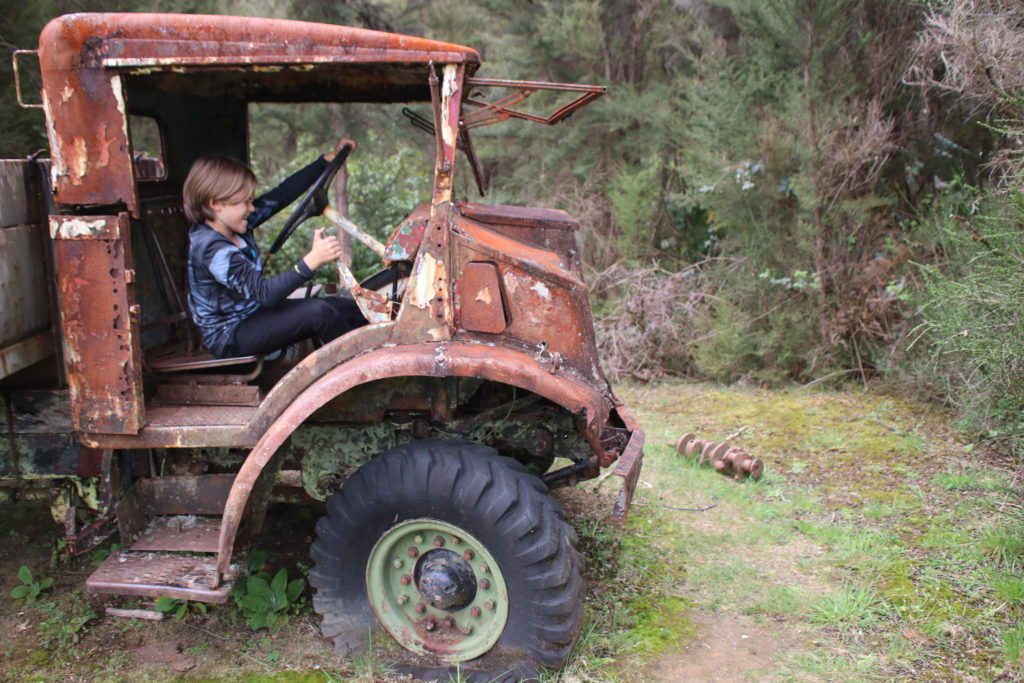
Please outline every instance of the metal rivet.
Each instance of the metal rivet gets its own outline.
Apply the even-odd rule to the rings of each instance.
[[[490,588],[490,584],[489,580],[485,579],[481,579],[479,583],[479,587],[484,590],[486,590]]]
[[[412,576],[406,574],[400,577],[399,582],[401,585],[405,586],[409,585],[412,581]]]
[[[419,556],[419,551],[417,548],[413,547],[409,547],[407,551],[407,555],[411,558],[415,558]]]
[[[467,549],[463,554],[463,558],[467,561],[471,561],[475,558],[475,554],[472,549]]]
[[[480,617],[482,612],[479,606],[473,606],[470,611],[470,615],[475,618],[479,618]]]

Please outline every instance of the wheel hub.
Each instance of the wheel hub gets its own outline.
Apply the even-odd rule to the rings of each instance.
[[[472,565],[457,553],[447,549],[436,548],[419,557],[415,571],[415,580],[418,591],[427,604],[446,611],[460,610],[473,601],[477,592],[477,584]]]
[[[378,621],[388,633],[406,648],[419,654],[431,654],[450,662],[466,661],[481,656],[497,643],[507,623],[509,603],[505,580],[494,557],[486,547],[463,529],[439,520],[417,519],[403,522],[384,532],[371,551],[366,570],[367,594]]]

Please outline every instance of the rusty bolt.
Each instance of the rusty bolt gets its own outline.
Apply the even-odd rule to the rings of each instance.
[[[414,608],[416,612],[421,614],[425,612],[426,610],[426,605],[422,602],[420,602],[416,604]]]
[[[449,616],[443,619],[441,623],[444,628],[450,629],[454,628],[455,622],[453,618]]]
[[[463,558],[467,561],[471,561],[474,559],[475,555],[474,551],[468,548],[463,554]]]
[[[482,613],[481,609],[477,606],[473,606],[470,611],[470,615],[474,618],[479,618]]]
[[[436,536],[433,542],[434,547],[439,548],[444,546],[445,542],[444,538],[440,536]]]
[[[467,623],[459,630],[462,635],[467,636],[471,634],[473,629],[472,630],[472,625]]]
[[[419,554],[419,550],[415,547],[408,547],[407,553],[408,557],[412,558],[416,558]]]
[[[485,601],[484,606],[486,608],[489,610],[494,610],[495,606],[495,604],[494,600],[490,600]]]
[[[479,582],[479,587],[484,590],[486,590],[490,588],[490,583],[488,579],[481,579]]]
[[[428,619],[425,625],[426,630],[429,631],[433,631],[436,627],[436,622],[432,619]]]
[[[399,605],[404,605],[408,600],[409,599],[407,595],[403,594],[398,596],[396,600]]]
[[[393,565],[395,569],[399,569],[402,568],[403,564],[402,560],[398,559],[393,560]]]
[[[404,586],[410,585],[412,581],[412,577],[408,574],[404,574],[399,578],[399,583]]]

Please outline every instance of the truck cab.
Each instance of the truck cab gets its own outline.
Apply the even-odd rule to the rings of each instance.
[[[478,126],[512,120],[554,125],[605,91],[601,86],[479,79],[480,55],[472,48],[410,36],[285,20],[200,15],[78,14],[55,18],[40,35],[41,102],[50,144],[50,163],[41,176],[38,161],[12,163],[4,172],[23,176],[0,203],[31,205],[19,225],[2,228],[5,261],[42,258],[5,290],[1,385],[7,442],[0,442],[0,483],[19,491],[46,487],[64,519],[71,550],[86,551],[116,525],[125,550],[114,554],[86,581],[91,592],[224,602],[248,539],[261,523],[269,501],[282,496],[328,506],[313,549],[315,604],[341,654],[374,628],[383,629],[415,655],[483,669],[514,654],[525,676],[536,667],[561,665],[579,630],[579,557],[557,504],[543,496],[559,571],[569,577],[556,590],[566,604],[557,639],[530,650],[528,601],[518,604],[533,577],[487,528],[475,528],[459,493],[483,474],[512,491],[529,481],[519,515],[529,518],[533,497],[613,468],[622,485],[611,517],[624,520],[642,463],[643,432],[613,391],[601,367],[575,234],[580,225],[564,211],[488,204],[453,197],[453,174],[467,168],[484,189],[470,134]],[[326,172],[278,236],[277,248],[310,218],[331,222],[381,259],[381,271],[360,283],[343,263],[338,267],[340,295],[353,297],[371,323],[317,348],[306,346],[271,357],[216,359],[204,350],[186,309],[188,226],[182,210],[182,185],[192,163],[201,155],[218,153],[249,160],[249,105],[260,102],[402,103],[412,109],[410,136],[430,136],[432,186],[385,240],[377,241],[330,207]],[[433,556],[443,583],[477,589],[483,571],[502,565],[501,598],[432,603],[420,583],[422,612],[386,606],[391,597],[404,605],[386,569],[376,569],[391,547],[423,533],[479,543],[476,554]],[[362,539],[332,540],[349,533],[341,514],[384,471],[409,471],[432,464],[400,487],[360,528],[384,523],[366,548]],[[520,101],[543,89],[569,100],[549,115],[516,109]],[[498,613],[480,635],[466,635],[461,619],[494,603]],[[442,500],[406,519],[391,514],[426,496]],[[200,521],[186,532],[160,520],[190,514]],[[354,571],[331,543],[353,544]],[[430,483],[451,466],[454,485]],[[336,588],[349,571],[359,587]],[[485,553],[491,563],[460,559]]]

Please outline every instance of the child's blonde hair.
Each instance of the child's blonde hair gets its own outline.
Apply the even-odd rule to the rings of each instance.
[[[185,181],[183,190],[184,210],[187,219],[193,223],[201,222],[215,217],[209,203],[229,200],[244,191],[251,196],[256,187],[256,177],[252,170],[239,160],[221,155],[209,155],[201,157],[194,162]]]

